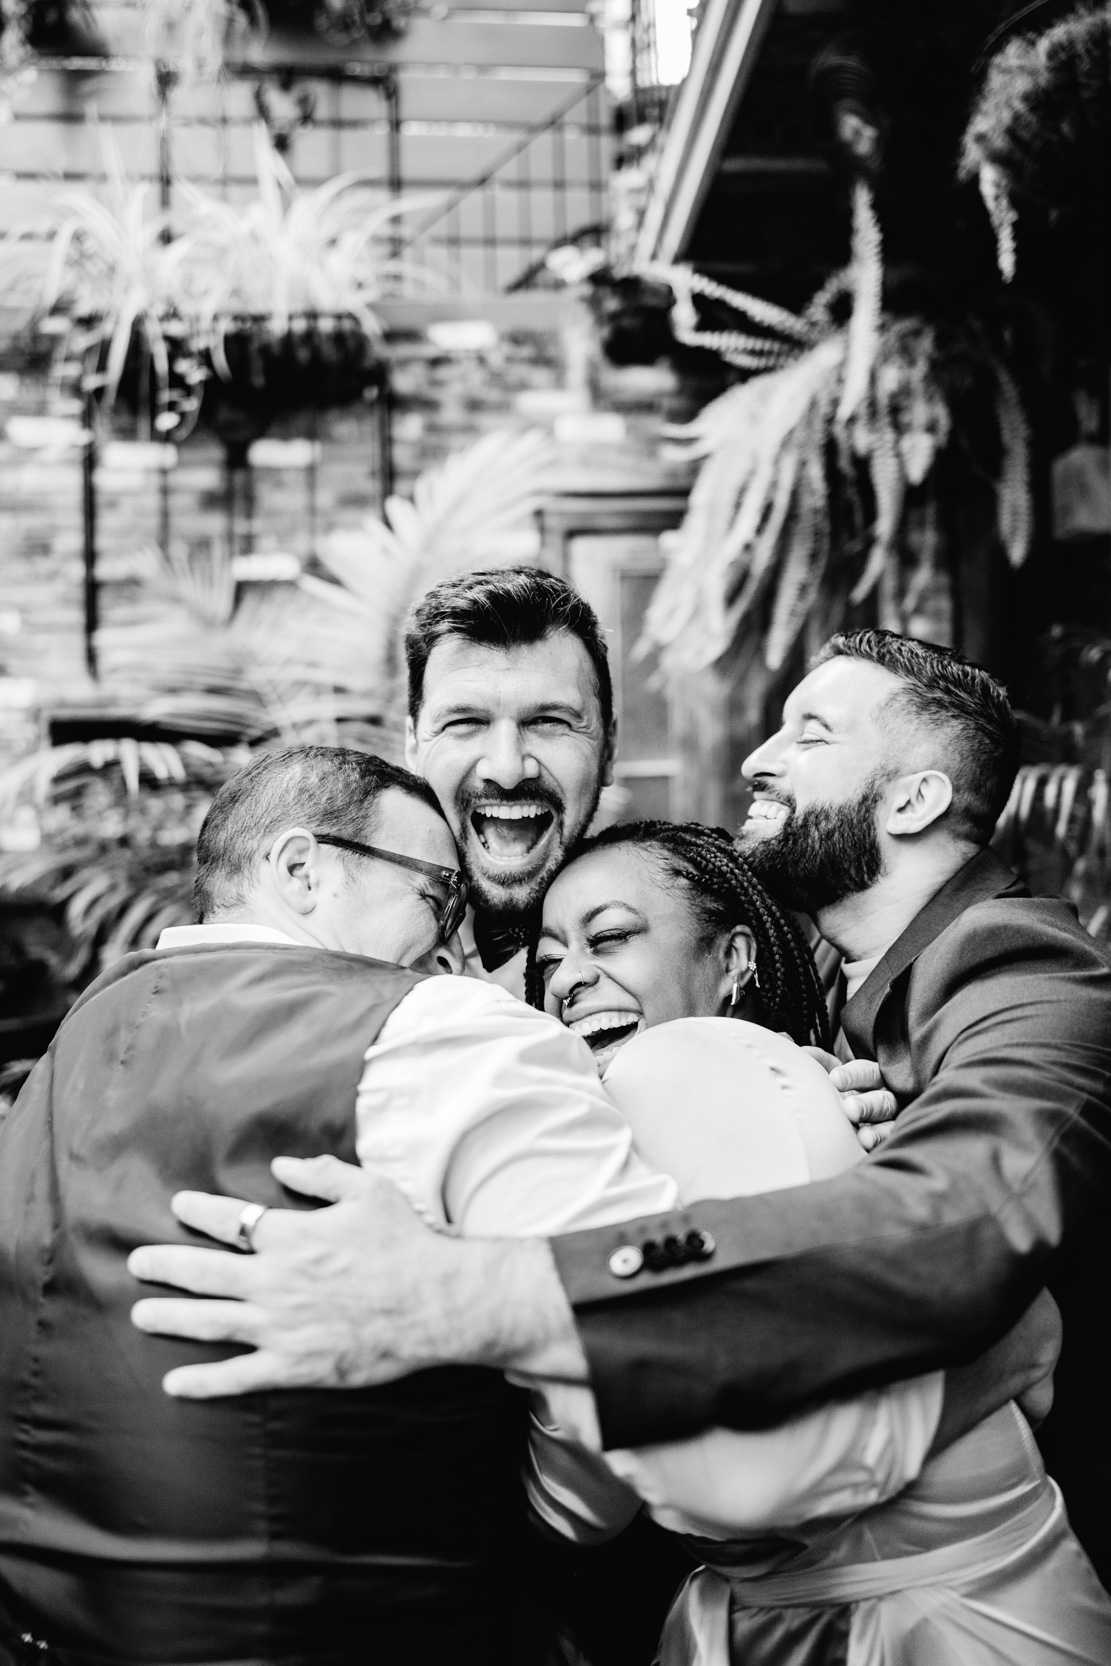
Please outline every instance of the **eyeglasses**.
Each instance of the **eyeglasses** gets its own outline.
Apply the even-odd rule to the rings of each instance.
[[[438,913],[440,936],[443,942],[448,943],[461,924],[466,909],[468,896],[468,883],[459,870],[430,863],[377,847],[372,847],[338,836],[314,833],[317,842],[383,861],[421,873],[447,887],[447,896]]]

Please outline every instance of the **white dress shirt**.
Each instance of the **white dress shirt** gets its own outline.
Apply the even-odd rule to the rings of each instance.
[[[431,1226],[469,1236],[550,1236],[672,1210],[680,1202],[676,1180],[647,1166],[633,1145],[633,1131],[606,1092],[587,1044],[545,1013],[537,1012],[497,985],[470,978],[427,977],[401,999],[367,1050],[354,1108],[357,1150],[361,1163],[392,1180]],[[539,1435],[528,1484],[535,1509],[562,1533],[587,1539],[617,1530],[635,1512],[640,1500],[615,1475],[624,1476],[667,1525],[723,1533],[863,1509],[909,1484],[921,1467],[941,1413],[942,1377],[936,1375],[825,1408],[764,1434],[714,1430],[692,1441],[595,1459],[554,1429]],[[275,929],[246,923],[167,928],[158,941],[159,950],[238,942],[301,944]],[[588,1439],[597,1426],[590,1394],[580,1389],[555,1393],[559,1421]]]

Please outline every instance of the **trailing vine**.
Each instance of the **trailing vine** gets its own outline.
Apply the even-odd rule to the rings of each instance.
[[[764,660],[774,671],[788,656],[839,547],[834,532],[838,508],[847,499],[863,522],[859,566],[852,580],[850,601],[859,605],[889,574],[888,594],[896,591],[899,542],[908,488],[923,485],[954,432],[953,404],[944,362],[959,359],[965,380],[989,384],[993,394],[1001,458],[996,478],[999,537],[1013,566],[1023,563],[1030,543],[1027,427],[1015,382],[975,329],[958,335],[920,316],[898,317],[884,313],[882,241],[868,185],[860,180],[854,190],[852,265],[831,279],[798,316],[761,298],[736,292],[685,268],[652,268],[651,277],[667,279],[676,294],[673,333],[685,344],[713,349],[750,376],[706,407],[693,422],[672,432],[701,463],[683,526],[670,542],[665,571],[648,613],[644,647],[659,649],[664,670],[677,675],[705,669],[726,653],[758,606],[767,603]],[[745,331],[702,331],[694,304],[695,295],[730,304],[748,323]],[[909,603],[904,595],[895,625],[902,628]],[[920,595],[926,578],[921,573],[912,582]]]

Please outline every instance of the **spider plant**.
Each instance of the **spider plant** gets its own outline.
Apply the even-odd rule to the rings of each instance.
[[[116,140],[108,129],[99,130],[104,169],[103,193],[63,189],[54,199],[46,266],[38,289],[37,310],[58,340],[54,370],[61,380],[98,393],[107,411],[114,405],[127,372],[135,370],[139,416],[163,434],[180,429],[183,422],[196,418],[205,371],[191,348],[179,305],[179,269],[183,245],[170,237],[166,214],[149,211],[150,185],[128,181]],[[17,228],[6,237],[3,264],[10,288],[26,282],[28,264],[38,253],[29,239],[41,226]]]
[[[240,44],[248,34],[264,35],[266,28],[266,12],[259,0],[143,0],[143,40],[146,51],[157,64],[172,65],[176,77],[185,84],[215,82],[223,69],[226,51],[230,44]]]
[[[374,307],[381,298],[385,279],[397,267],[379,246],[386,226],[399,215],[428,207],[434,199],[424,194],[377,203],[367,190],[367,177],[347,172],[312,190],[300,190],[260,121],[252,135],[259,195],[247,205],[231,205],[187,183],[181,187],[189,215],[178,257],[184,303],[210,353],[217,372],[227,382],[234,378],[227,345],[232,332],[257,328],[273,342],[293,333],[354,326],[364,341],[374,343],[382,332]]]

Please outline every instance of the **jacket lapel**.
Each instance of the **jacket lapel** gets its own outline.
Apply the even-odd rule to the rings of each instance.
[[[856,1057],[874,1058],[874,1030],[879,1011],[895,979],[970,905],[1001,895],[1028,895],[1023,882],[986,847],[955,873],[915,917],[841,1012],[841,1025]]]

